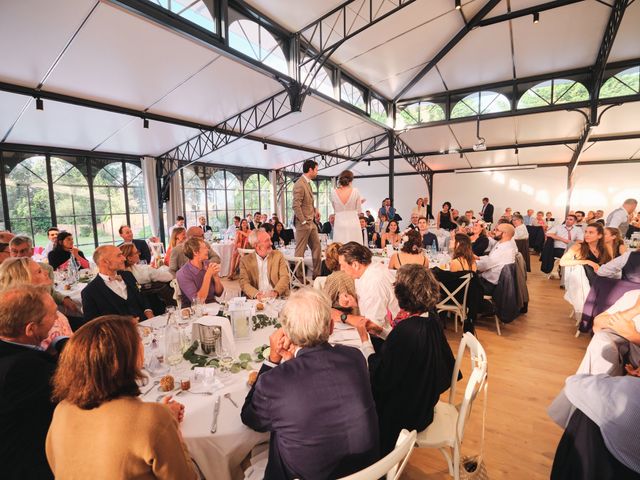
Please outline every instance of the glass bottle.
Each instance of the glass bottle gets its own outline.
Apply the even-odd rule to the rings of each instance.
[[[176,315],[175,313],[170,315],[164,331],[165,349],[165,357],[169,365],[172,366],[178,365],[182,360],[182,350],[183,344],[181,331],[177,323]]]

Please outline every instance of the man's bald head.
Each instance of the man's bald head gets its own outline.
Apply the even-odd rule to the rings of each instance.
[[[186,235],[188,239],[196,237],[200,238],[204,238],[204,233],[202,229],[196,226],[192,226],[187,229],[187,231]]]
[[[501,231],[502,235],[501,241],[508,241],[512,239],[515,233],[515,229],[513,225],[505,223],[503,224],[499,224],[496,228],[496,230]]]

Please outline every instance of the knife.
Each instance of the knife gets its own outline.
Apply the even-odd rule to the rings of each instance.
[[[210,432],[212,433],[216,433],[217,429],[217,421],[220,408],[220,396],[217,396],[216,400],[214,404],[213,413],[213,418]]]

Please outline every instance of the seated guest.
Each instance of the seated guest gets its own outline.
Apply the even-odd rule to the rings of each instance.
[[[174,278],[167,266],[156,268],[148,264],[140,264],[140,253],[134,243],[126,243],[118,246],[125,257],[125,266],[124,270],[131,272],[134,276],[137,282],[142,285],[149,284],[155,282],[169,282]]]
[[[185,220],[184,216],[179,215],[176,217],[176,221],[174,225],[169,228],[169,234],[170,236],[174,228],[178,228],[179,227],[184,228],[185,226]]]
[[[189,258],[185,254],[184,250],[186,241],[184,243],[176,245],[172,250],[170,262],[170,271],[174,274],[184,265],[189,262]],[[194,238],[204,239],[204,233],[199,227],[190,227],[187,231],[186,236],[187,240]],[[213,250],[209,244],[205,242],[208,250],[208,259],[212,262],[220,264],[220,257]]]
[[[512,217],[512,223],[515,228],[514,240],[524,240],[529,238],[529,234],[522,216],[518,214],[514,214]]]
[[[56,240],[60,230],[56,227],[50,227],[47,231],[48,242],[44,249],[42,254],[44,258],[48,258],[48,253],[55,248]]]
[[[234,216],[233,219],[233,223],[229,226],[225,232],[225,235],[230,239],[235,238],[235,235],[237,231],[240,227],[241,217],[239,216]]]
[[[465,211],[465,217],[468,221],[468,223],[469,225],[473,224],[477,220],[474,214],[473,210],[469,210]]]
[[[423,247],[421,235],[417,230],[409,230],[405,235],[406,239],[400,251],[392,255],[389,264],[388,268],[394,270],[399,269],[402,265],[411,264],[416,264],[428,267],[429,263],[428,259],[424,254],[422,249]]]
[[[310,287],[292,293],[280,316],[282,327],[270,336],[271,349],[268,361],[264,362],[254,385],[246,398],[241,414],[242,422],[249,427],[260,432],[270,432],[269,457],[264,479],[335,479],[354,473],[374,463],[379,457],[378,420],[368,378],[366,361],[358,349],[340,345],[331,346],[328,342],[332,327],[330,305],[325,295]]]
[[[402,236],[399,230],[399,223],[395,220],[389,220],[385,233],[382,234],[381,238],[380,247],[385,248],[387,244],[392,245],[395,249],[401,244],[402,240]]]
[[[68,232],[64,231],[60,232],[56,240],[56,246],[48,255],[49,264],[54,270],[63,269],[67,269],[69,261],[72,256],[77,264],[79,269],[89,269],[90,267],[89,263],[82,252],[74,246],[73,235]]]
[[[147,243],[144,239],[134,239],[133,231],[128,225],[124,225],[119,228],[119,233],[124,242],[117,246],[120,246],[126,244],[134,244],[140,255],[140,260],[144,261],[148,264],[151,264],[151,253],[149,247]]]
[[[394,219],[395,219],[396,211],[395,207],[392,207],[390,197],[389,199],[388,197],[383,200],[382,205],[378,212],[378,215],[384,213],[390,221]]]
[[[546,212],[545,217],[545,222],[548,227],[552,227],[553,226],[555,222],[555,218],[553,216],[552,212]]]
[[[527,216],[526,214],[523,218],[524,225],[527,226],[534,225],[535,218],[533,209],[528,209],[527,212]]]
[[[606,226],[620,229],[621,234],[625,234],[634,211],[636,208],[638,203],[636,199],[630,198],[625,200],[622,206],[612,211],[606,218]]]
[[[335,214],[330,214],[329,217],[328,221],[324,223],[322,229],[321,233],[328,235],[331,240],[333,237],[333,231],[335,220]],[[284,226],[283,224],[283,228],[284,230]]]
[[[418,221],[420,217],[421,216],[415,213],[412,213],[411,216],[411,222],[408,226],[407,228],[414,229],[418,229]]]
[[[125,258],[119,248],[111,245],[106,245],[96,248],[93,257],[100,273],[83,289],[81,293],[84,316],[86,322],[103,315],[120,315],[131,316],[138,320],[143,320],[154,316],[153,312],[140,292],[135,277],[131,272],[125,271]]]
[[[0,265],[0,290],[5,290],[20,287],[26,285],[41,287],[49,293],[53,292],[53,282],[41,265],[30,258],[9,258]],[[45,351],[57,337],[65,336],[68,337],[73,333],[66,315],[58,311],[56,319],[47,337],[41,342],[40,347]]]
[[[56,478],[138,478],[199,479],[181,435],[179,425],[184,415],[184,407],[171,399],[170,395],[164,397],[162,403],[146,402],[139,398],[140,390],[136,382],[142,378],[144,351],[137,329],[129,317],[111,315],[98,318],[81,327],[65,348],[53,379],[53,396],[58,402],[46,440],[46,456]]]
[[[355,280],[357,298],[345,294],[341,300],[341,306],[345,308],[353,308],[357,306],[360,311],[360,315],[353,315],[345,314],[337,310],[331,311],[334,322],[348,323],[355,327],[365,326],[368,331],[374,332],[384,338],[391,329],[389,322],[390,318],[395,318],[399,311],[399,307],[393,289],[394,277],[382,263],[372,263],[372,255],[369,249],[354,242],[350,242],[339,248],[339,260],[341,271],[345,272]]]
[[[385,214],[381,214],[380,216],[379,214],[379,221],[374,226],[379,239],[381,239],[382,235],[385,233],[389,223],[388,219]]]
[[[498,283],[501,271],[504,266],[515,262],[515,255],[517,252],[517,248],[513,238],[515,231],[514,227],[510,223],[498,224],[493,237],[497,242],[488,255],[481,257],[477,260],[477,271],[480,272],[480,282],[486,295],[492,295]]]
[[[418,221],[418,231],[421,237],[422,243],[422,248],[429,248],[435,246],[436,251],[438,248],[438,240],[436,235],[428,230],[428,222],[425,217],[421,217]]]
[[[563,392],[576,410],[571,417],[557,449],[550,477],[553,480],[578,479],[610,480],[635,479],[640,478],[640,444],[637,440],[637,415],[640,410],[640,379],[636,378],[636,370],[630,369],[629,375],[623,376],[595,375],[581,374],[568,377]]]
[[[609,254],[612,259],[616,258],[626,252],[627,248],[621,235],[619,229],[611,227],[606,227],[604,230],[604,242]]]
[[[371,243],[375,243],[377,239],[377,233],[375,233],[374,228],[367,225],[366,217],[362,216],[359,218],[361,233],[362,231],[362,244],[367,246]]]
[[[187,307],[192,304],[192,300],[196,298],[205,303],[210,303],[215,301],[215,296],[221,296],[224,288],[219,276],[220,268],[220,264],[209,260],[209,247],[202,238],[196,236],[187,240],[184,245],[184,254],[187,258],[188,262],[182,266],[176,274],[176,278],[181,294],[182,307]]]
[[[454,219],[452,215],[451,208],[451,203],[447,201],[443,203],[442,209],[438,214],[436,221],[436,228],[441,228],[447,230],[451,230],[455,228],[455,224]]]
[[[594,221],[598,222],[603,224],[603,227],[605,222],[604,215],[604,211],[602,210],[596,210],[595,215]]]
[[[33,286],[22,286],[0,292],[0,433],[2,440],[0,451],[3,479],[54,479],[45,456],[45,440],[55,406],[51,400],[50,381],[57,365],[57,352],[64,344],[64,339],[53,344],[47,353],[39,346],[48,336],[57,318],[56,304],[45,289]]]
[[[373,225],[375,223],[375,219],[370,210],[366,210],[365,215],[367,222],[369,225]]]
[[[357,306],[350,308],[342,308],[340,304],[340,299],[341,295],[349,295],[354,298],[357,298],[354,279],[340,270],[339,257],[339,250],[342,244],[338,242],[334,242],[328,246],[325,255],[325,260],[323,260],[323,268],[326,273],[326,279],[322,290],[329,298],[332,307],[344,311],[348,313],[359,314],[359,310]]]
[[[280,221],[276,221],[274,225],[274,229],[272,237],[272,243],[275,248],[288,245],[292,239],[290,237],[285,231],[284,225]]]
[[[512,213],[512,208],[508,207],[507,207],[501,217],[506,219],[510,222],[511,221]]]
[[[198,228],[199,228],[205,233],[212,230],[211,226],[207,224],[206,217],[202,215],[198,217]]]
[[[170,259],[172,250],[177,246],[175,245],[182,244],[186,239],[186,229],[183,227],[175,227],[172,231],[170,238],[169,244],[166,251],[164,262],[166,266],[170,266]]]
[[[253,230],[249,236],[249,242],[256,252],[243,256],[240,260],[240,273],[239,282],[243,293],[249,298],[255,298],[259,300],[286,296],[289,291],[290,277],[286,259],[280,251],[272,249],[271,240],[266,232],[259,230]]]
[[[472,271],[477,271],[477,266],[470,238],[465,234],[457,233],[454,238],[453,247],[452,259],[450,263],[450,272]]]
[[[38,262],[37,264],[50,279],[48,283],[50,287],[51,293],[56,304],[63,308],[67,313],[76,317],[81,317],[82,313],[77,304],[69,297],[58,292],[54,287],[53,283],[54,277],[53,268],[46,263]],[[10,251],[12,258],[26,258],[31,259],[34,253],[31,238],[26,236],[18,235],[13,238],[9,246]]]
[[[240,226],[236,233],[234,243],[235,248],[233,253],[231,265],[229,280],[235,280],[236,271],[238,270],[240,257],[238,249],[244,249],[248,248],[248,239],[250,232],[254,229],[250,229],[249,223],[245,218],[240,222]]]
[[[322,233],[323,224],[321,221],[321,215],[318,209],[316,212],[313,221],[317,229],[318,233]]]
[[[582,227],[586,225],[585,220],[584,222],[585,212],[580,210],[576,210],[575,212],[576,220],[576,226]]]
[[[590,285],[592,284],[600,265],[608,262],[611,258],[609,253],[604,243],[604,228],[598,223],[594,223],[584,228],[584,241],[580,243],[576,243],[565,252],[560,261],[560,266],[564,267],[578,265],[583,265]]]
[[[554,239],[554,257],[559,258],[563,256],[565,251],[569,245],[575,242],[581,242],[584,238],[584,230],[575,226],[576,218],[572,213],[567,216],[564,224],[559,224],[549,229],[546,233],[547,237]]]
[[[470,237],[472,244],[472,249],[475,256],[480,257],[487,254],[486,253],[489,246],[489,241],[486,230],[486,225],[484,221],[477,221],[472,227],[472,233]]]
[[[620,278],[624,280],[636,283],[640,283],[640,248],[632,251],[628,250],[618,257],[601,266],[596,272],[600,276],[612,278]]]
[[[451,230],[451,232],[461,233],[465,233],[468,232],[469,226],[471,225],[471,221],[465,216],[457,216],[459,217],[454,217],[455,219],[455,229]]]
[[[404,265],[397,273],[394,289],[400,308],[409,314],[390,333],[378,353],[374,353],[368,334],[363,328],[359,329],[364,351],[368,358],[372,389],[379,420],[381,452],[382,456],[392,452],[401,429],[422,431],[433,422],[434,408],[441,394],[450,387],[455,360],[435,310],[439,297],[439,284],[429,269],[416,265]]]
[[[10,251],[10,244],[8,243],[4,243],[0,242],[0,264],[2,263],[11,256]]]
[[[535,218],[532,222],[531,225],[533,226],[537,226],[541,227],[546,231],[547,228],[551,226],[552,225],[548,225],[546,220],[544,216],[544,212],[540,211],[538,211]]]
[[[595,212],[590,210],[587,214],[584,220],[584,223],[587,225],[597,220]]]
[[[262,216],[261,212],[255,212],[254,214],[253,221],[253,225],[252,230],[260,228],[262,224]]]

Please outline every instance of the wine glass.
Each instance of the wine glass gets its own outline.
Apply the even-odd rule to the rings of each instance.
[[[220,351],[218,356],[218,360],[220,367],[220,371],[225,377],[230,374],[230,370],[233,365],[234,360],[233,357],[228,350],[223,347]]]

